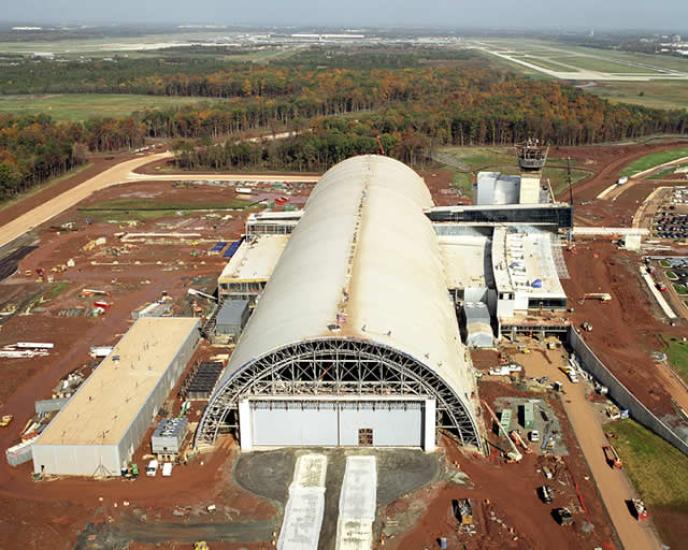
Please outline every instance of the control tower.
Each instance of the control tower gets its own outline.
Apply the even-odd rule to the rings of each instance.
[[[538,139],[529,139],[524,143],[516,145],[518,162],[520,167],[523,172],[540,172],[543,168],[546,162],[549,148],[540,144]]]

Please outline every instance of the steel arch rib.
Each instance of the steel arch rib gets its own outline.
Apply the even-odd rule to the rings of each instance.
[[[381,344],[348,338],[327,338],[310,340],[281,347],[246,363],[229,376],[214,393],[203,415],[196,434],[195,445],[214,442],[224,420],[230,412],[237,410],[239,400],[245,395],[332,395],[343,394],[364,396],[405,394],[428,395],[435,398],[441,427],[453,432],[463,443],[478,447],[480,442],[476,421],[469,412],[463,400],[432,368],[404,353]]]

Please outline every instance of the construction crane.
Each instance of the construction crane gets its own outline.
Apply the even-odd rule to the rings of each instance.
[[[496,423],[500,432],[508,442],[512,450],[505,453],[507,459],[511,462],[519,462],[522,460],[523,456],[516,446],[516,445],[500,422],[495,413],[485,401],[482,401],[494,422]]]

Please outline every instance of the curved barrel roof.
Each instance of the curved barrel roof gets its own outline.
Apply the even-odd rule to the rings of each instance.
[[[395,348],[432,368],[470,406],[469,395],[475,387],[466,352],[460,339],[455,311],[448,292],[438,240],[424,210],[433,207],[431,195],[422,178],[401,162],[386,157],[369,155],[351,158],[337,165],[324,174],[308,199],[303,216],[294,231],[238,343],[223,377],[225,381],[244,365],[279,348],[306,340],[350,337]]]

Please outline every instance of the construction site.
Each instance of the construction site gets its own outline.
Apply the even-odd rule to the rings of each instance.
[[[680,373],[666,357],[667,342],[686,342],[688,315],[682,174],[663,166],[620,183],[616,175],[630,160],[671,145],[562,148],[557,154],[586,161],[594,176],[556,195],[542,173],[550,150],[531,140],[514,148],[515,176],[487,170],[476,174],[472,198],[460,197],[446,172],[417,173],[400,162],[377,154],[349,158],[322,174],[236,175],[173,173],[165,152],[103,160],[81,175],[0,211],[0,440],[6,455],[0,466],[0,546],[75,548],[278,548],[282,549],[447,548],[678,548],[688,532],[676,510],[648,508],[629,478],[609,427],[629,417],[684,454],[688,452],[688,391]]]

